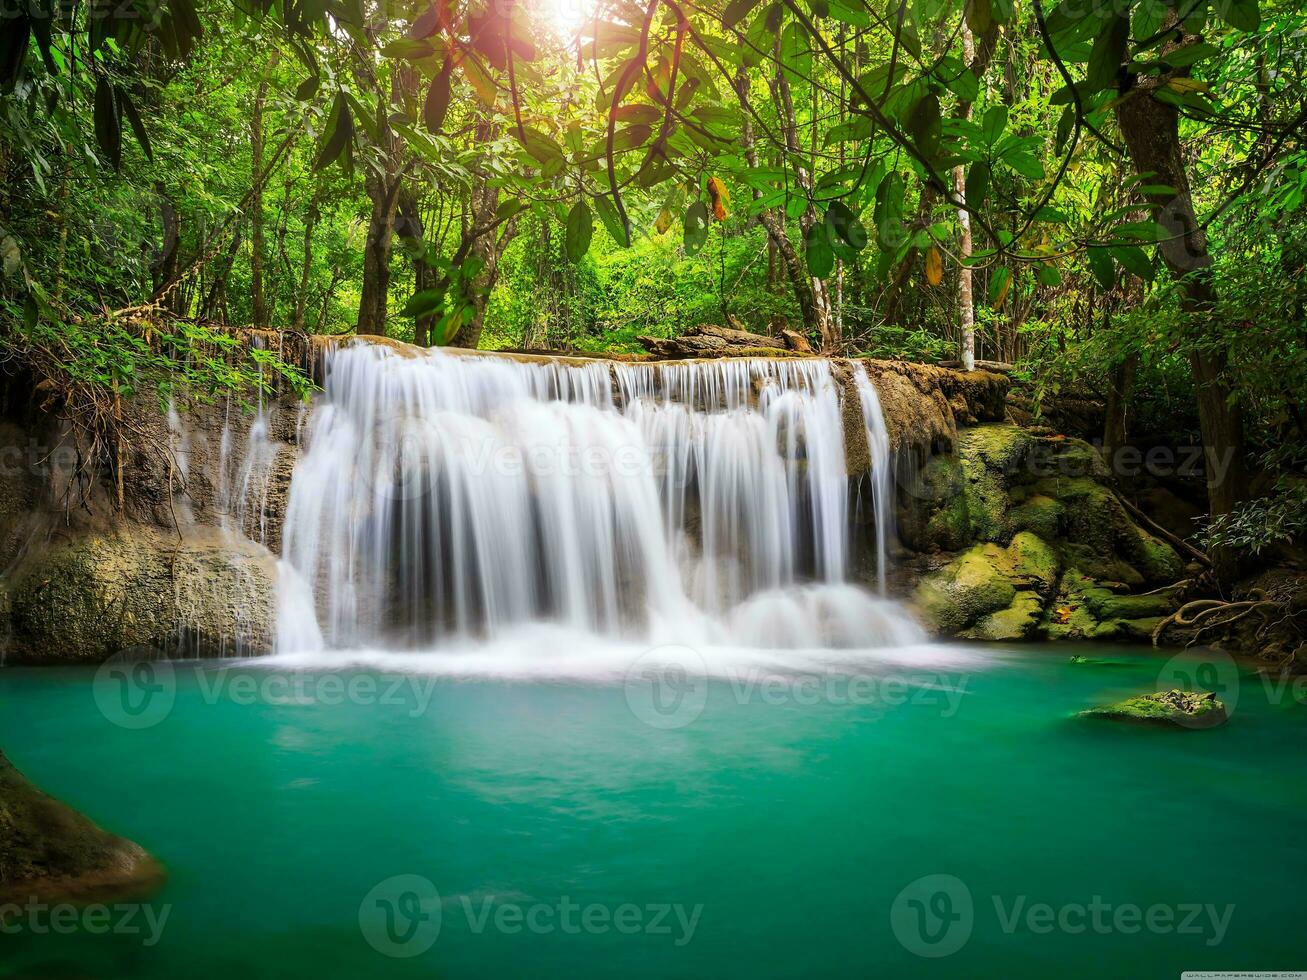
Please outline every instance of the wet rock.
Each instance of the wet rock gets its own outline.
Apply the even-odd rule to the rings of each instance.
[[[1033,533],[1024,532],[1015,536],[1007,549],[992,543],[977,544],[943,568],[922,581],[914,596],[914,604],[929,627],[941,633],[985,640],[1016,640],[1031,637],[1039,625],[1044,599],[1056,585],[1059,563],[1055,551]]]
[[[1081,718],[1116,720],[1174,726],[1182,728],[1197,729],[1216,727],[1226,722],[1229,718],[1224,704],[1211,692],[1192,693],[1179,690],[1172,690],[1132,698],[1080,712]]]
[[[0,582],[10,629],[3,645],[5,661],[15,663],[100,662],[126,649],[143,648],[170,655],[243,655],[269,652],[275,635],[277,560],[267,549],[248,540],[205,528],[191,529],[183,540],[157,529],[128,525],[110,533],[85,533],[32,552]]]
[[[37,789],[0,752],[0,900],[95,898],[147,891],[162,882],[162,868],[137,844],[103,831],[86,817]]]

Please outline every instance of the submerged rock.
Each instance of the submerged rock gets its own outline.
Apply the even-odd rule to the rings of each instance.
[[[1132,697],[1116,703],[1079,712],[1079,717],[1086,718],[1131,721],[1153,724],[1167,724],[1185,728],[1207,728],[1219,726],[1228,720],[1225,705],[1211,692],[1193,693],[1177,690]]]
[[[146,890],[162,882],[163,870],[139,845],[108,833],[96,826],[91,820],[33,786],[0,752],[0,900],[99,897]]]

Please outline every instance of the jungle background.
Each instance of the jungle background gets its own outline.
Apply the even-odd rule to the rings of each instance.
[[[995,367],[1013,376],[1033,421],[1072,395],[1105,406],[1092,425],[1105,447],[1202,444],[1208,456],[1192,538],[1207,550],[1292,560],[1307,528],[1307,338],[1303,268],[1307,255],[1307,10],[1282,0],[779,0],[695,4],[678,0],[123,0],[33,0],[5,6],[0,41],[0,350],[44,402],[108,432],[125,397],[249,393],[296,370],[260,349],[235,356],[230,327],[384,335],[416,344],[628,354],[710,322],[775,337],[788,328],[825,353]]]

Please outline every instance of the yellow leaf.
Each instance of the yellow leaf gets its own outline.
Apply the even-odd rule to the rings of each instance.
[[[937,247],[933,246],[927,251],[925,267],[927,280],[931,286],[938,286],[942,281],[943,274],[942,255]]]
[[[1203,80],[1181,76],[1169,79],[1163,87],[1168,88],[1182,94],[1194,92],[1210,92],[1210,85]]]
[[[1010,290],[1013,277],[1009,276],[1001,287],[996,297],[993,305],[996,310],[1001,309]]]
[[[708,180],[708,189],[712,202],[712,212],[717,221],[724,221],[728,215],[728,206],[730,199],[729,192],[724,183],[720,178],[714,176]]]
[[[655,230],[660,235],[666,233],[672,225],[673,217],[666,207],[659,212],[655,222]]]

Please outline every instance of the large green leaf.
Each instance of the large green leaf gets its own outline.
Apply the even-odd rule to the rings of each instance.
[[[941,134],[941,109],[938,97],[934,93],[929,91],[916,102],[907,123],[907,129],[918,149],[928,160],[933,160],[939,149]]]
[[[1151,281],[1153,277],[1153,266],[1147,255],[1141,247],[1130,245],[1109,247],[1110,255],[1124,268],[1131,273],[1146,281]]]
[[[869,242],[866,229],[859,217],[843,202],[836,200],[829,205],[826,216],[826,220],[838,239],[856,252],[865,248]]]
[[[965,186],[965,197],[968,207],[974,210],[980,210],[989,191],[991,180],[991,168],[988,162],[981,160],[973,164],[966,177]]]
[[[349,148],[352,144],[354,132],[353,123],[348,100],[343,92],[338,92],[323,135],[322,148],[313,166],[313,170],[320,170],[344,155],[348,163]]]
[[[1215,5],[1218,13],[1226,23],[1238,30],[1248,32],[1256,32],[1260,25],[1260,13],[1257,0],[1216,0]]]
[[[723,13],[722,21],[723,27],[728,29],[733,27],[746,17],[758,4],[761,0],[730,0]]]
[[[97,79],[94,97],[93,116],[94,128],[97,144],[115,170],[120,169],[121,159],[121,121],[115,92],[113,87],[106,77],[101,76]]]
[[[595,199],[595,206],[601,221],[615,242],[623,248],[630,247],[631,243],[629,232],[614,204],[607,195],[601,195]]]
[[[835,256],[831,246],[825,222],[816,222],[809,229],[805,237],[805,254],[807,267],[813,277],[823,279],[830,275],[834,268]]]
[[[704,201],[695,201],[686,210],[683,223],[684,235],[684,247],[687,255],[694,255],[701,249],[707,240],[709,217],[707,207]]]
[[[579,200],[569,212],[566,223],[565,252],[569,262],[577,264],[589,249],[593,232],[593,219],[591,211],[584,200]]]
[[[1113,84],[1120,68],[1126,59],[1130,28],[1128,14],[1114,14],[1094,40],[1089,59],[1086,78],[1087,87],[1090,93],[1098,91]]]
[[[441,132],[450,102],[452,62],[446,57],[441,68],[433,78],[429,87],[423,111],[423,122],[430,133],[437,134]]]
[[[989,145],[994,145],[1002,134],[1006,126],[1008,118],[1008,109],[1006,105],[1000,104],[988,109],[982,118],[981,129],[984,140]]]
[[[1115,283],[1115,265],[1110,250],[1102,247],[1091,246],[1088,250],[1088,259],[1091,270],[1095,278],[1104,291],[1110,290]]]

